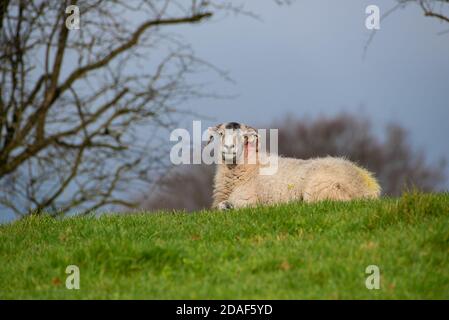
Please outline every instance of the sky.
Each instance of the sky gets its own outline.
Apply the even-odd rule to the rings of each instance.
[[[228,82],[216,77],[211,77],[208,87],[211,91],[234,95],[232,99],[208,99],[190,102],[185,107],[211,119],[203,122],[205,126],[228,121],[236,121],[255,125],[271,123],[272,119],[280,119],[289,114],[299,118],[303,117],[330,116],[342,111],[360,113],[370,118],[379,133],[390,122],[398,123],[406,128],[414,146],[424,149],[433,162],[444,156],[449,159],[449,149],[446,141],[449,136],[449,34],[449,25],[432,18],[424,17],[420,8],[413,4],[395,11],[383,20],[364,56],[364,48],[372,32],[365,27],[365,8],[369,5],[378,5],[382,16],[398,3],[392,0],[296,1],[288,6],[277,6],[274,1],[245,1],[245,9],[257,14],[261,19],[256,19],[243,15],[231,16],[202,25],[183,27],[179,32],[192,46],[199,57],[228,72],[234,83]]]

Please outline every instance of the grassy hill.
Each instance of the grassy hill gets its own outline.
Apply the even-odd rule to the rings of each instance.
[[[55,219],[48,217],[30,217],[9,225],[0,226],[0,299],[21,298],[135,298],[142,299],[185,298],[226,299],[230,298],[297,299],[311,298],[334,299],[449,298],[449,194],[434,195],[408,194],[401,198],[345,203],[328,202],[311,205],[296,203],[286,205],[224,212],[205,211],[192,214],[172,213],[117,215]],[[369,290],[365,287],[366,267],[373,264],[379,266],[381,274],[381,286],[379,290]],[[65,289],[66,265],[77,265],[80,270],[80,290]]]

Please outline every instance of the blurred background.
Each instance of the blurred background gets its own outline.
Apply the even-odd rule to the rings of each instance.
[[[228,121],[244,122],[258,128],[279,128],[279,151],[281,155],[303,158],[329,155],[346,157],[373,171],[380,180],[384,196],[395,196],[407,189],[416,188],[427,192],[448,190],[446,159],[449,153],[446,140],[449,135],[449,0],[419,1],[378,0],[312,1],[215,1],[31,1],[10,0],[1,3],[0,197],[0,221],[5,222],[32,213],[73,214],[93,211],[178,209],[191,211],[209,207],[214,167],[201,165],[171,167],[169,133],[174,128],[192,129],[192,120],[202,120],[202,128]],[[382,17],[379,31],[368,30],[365,25],[368,5],[378,5]],[[73,11],[65,9],[73,3],[79,8],[79,30]]]

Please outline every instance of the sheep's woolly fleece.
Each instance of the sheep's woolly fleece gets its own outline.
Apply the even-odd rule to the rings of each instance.
[[[324,200],[335,200],[346,201],[354,199],[372,199],[380,197],[381,189],[372,173],[348,160],[341,158],[331,157],[317,158],[305,160],[291,158],[277,157],[278,165],[277,173],[270,175],[261,175],[259,170],[263,164],[218,164],[214,180],[213,207],[221,209],[237,208],[250,206],[298,201],[312,202]],[[243,124],[238,124],[244,135],[247,128],[254,129]],[[214,130],[229,127],[229,124],[220,124]],[[244,144],[235,148],[245,148]]]

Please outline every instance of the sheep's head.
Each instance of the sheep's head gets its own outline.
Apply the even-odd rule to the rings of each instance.
[[[256,129],[241,123],[231,122],[217,125],[217,126],[209,128],[209,143],[219,143],[217,148],[218,154],[226,164],[239,164],[248,163],[248,160],[251,155],[256,155],[258,151],[258,134]]]

